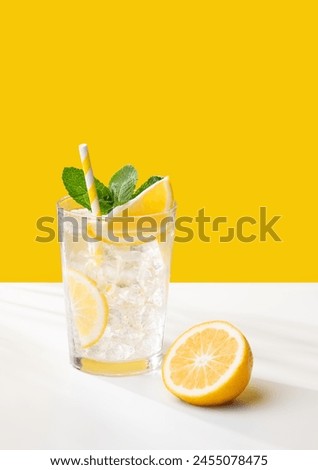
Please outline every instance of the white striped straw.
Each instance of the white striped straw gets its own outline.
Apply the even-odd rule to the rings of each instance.
[[[87,144],[79,144],[79,150],[80,156],[85,177],[85,180],[89,197],[91,208],[93,215],[97,216],[101,216],[101,212],[98,198],[95,184],[94,177],[89,155],[88,148]]]

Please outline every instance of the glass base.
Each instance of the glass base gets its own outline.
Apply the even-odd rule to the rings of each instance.
[[[125,376],[143,374],[151,371],[159,367],[162,361],[162,354],[161,352],[148,358],[131,361],[105,362],[84,358],[74,357],[71,364],[77,369],[90,374],[106,376]]]

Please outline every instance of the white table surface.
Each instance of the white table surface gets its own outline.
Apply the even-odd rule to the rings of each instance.
[[[318,449],[318,284],[185,284],[171,284],[166,333],[166,344],[170,343],[178,334],[193,324],[211,319],[225,319],[237,325],[246,335],[253,349],[255,362],[251,384],[232,405],[212,408],[195,407],[179,401],[164,388],[159,371],[135,377],[106,378],[88,375],[74,369],[68,364],[68,356],[63,293],[61,284],[0,284],[0,449],[256,449]]]

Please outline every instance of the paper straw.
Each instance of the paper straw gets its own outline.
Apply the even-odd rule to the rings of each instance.
[[[101,212],[95,184],[94,177],[89,155],[88,148],[87,144],[79,144],[79,150],[80,156],[85,177],[85,180],[89,197],[91,208],[93,215],[98,216],[102,216]]]

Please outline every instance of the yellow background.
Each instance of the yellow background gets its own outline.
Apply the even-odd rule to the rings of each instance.
[[[88,142],[97,178],[106,182],[111,174],[123,164],[132,163],[139,169],[140,182],[152,174],[170,174],[179,208],[179,215],[194,215],[202,206],[210,216],[227,215],[231,221],[242,215],[256,216],[260,205],[268,206],[269,215],[282,214],[277,230],[284,242],[248,243],[233,242],[226,244],[200,242],[197,238],[191,243],[175,244],[172,281],[318,281],[317,232],[317,19],[316,2],[270,1],[266,2],[160,1],[50,1],[7,2],[1,6],[1,201],[2,207],[1,240],[1,281],[57,281],[61,279],[58,243],[36,243],[36,219],[44,215],[55,215],[55,202],[65,193],[60,177],[63,166],[79,166],[77,144]]]

